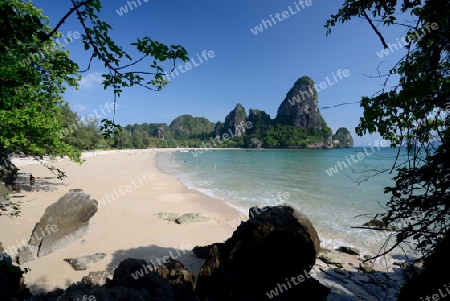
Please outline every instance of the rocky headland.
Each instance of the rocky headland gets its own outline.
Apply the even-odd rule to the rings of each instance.
[[[247,112],[243,105],[239,103],[224,117],[224,121],[214,123],[203,117],[196,117],[186,114],[174,119],[169,126],[165,124],[147,123],[140,125],[129,125],[125,127],[133,136],[134,131],[143,132],[147,135],[161,140],[174,141],[185,143],[189,140],[191,144],[200,146],[203,141],[203,147],[235,147],[258,148],[291,148],[295,149],[310,148],[342,148],[353,147],[353,140],[349,130],[344,127],[339,128],[334,135],[321,114],[318,103],[318,96],[314,81],[306,75],[297,80],[279,105],[276,116],[272,119],[266,112],[258,109],[251,109]]]

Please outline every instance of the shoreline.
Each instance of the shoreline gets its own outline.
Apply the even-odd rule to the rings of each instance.
[[[156,157],[163,152],[160,152],[155,156],[155,165],[158,169],[161,172],[171,176],[172,177],[176,179],[181,183],[188,189],[190,190],[194,190],[201,194],[206,196],[207,197],[215,199],[225,204],[232,209],[237,211],[240,217],[241,216],[242,218],[242,214],[247,215],[249,210],[247,209],[245,210],[228,202],[225,200],[213,195],[208,194],[194,187],[189,187],[187,183],[186,183],[180,178],[176,175],[164,170],[163,167],[159,166],[157,162],[157,158]],[[231,149],[234,150],[241,150],[238,148],[234,148],[236,149]],[[242,221],[246,221],[244,220],[241,218]]]
[[[370,246],[362,242],[358,244],[351,240],[346,239],[342,236],[337,236],[332,233],[334,232],[327,232],[321,231],[315,224],[316,231],[318,232],[321,244],[324,248],[335,250],[342,246],[357,248],[361,251],[361,256],[368,255],[376,255],[379,248],[382,244],[382,239],[379,238],[379,234],[382,232],[382,236],[387,236],[384,231],[373,230],[368,239],[374,238],[376,242],[369,241]],[[163,166],[157,166],[161,171],[175,177],[189,189],[193,189],[202,194],[220,200],[228,206],[238,211],[241,217],[240,220],[244,221],[249,218],[244,218],[244,215],[248,216],[249,209],[253,206],[248,205],[246,207],[241,204],[238,205],[234,204],[211,193],[206,192],[203,188],[190,183],[189,178],[187,181],[178,175],[176,171],[165,171]],[[393,253],[387,255],[387,259],[390,266],[391,266],[396,262],[402,261],[392,258],[394,257],[403,256],[402,252],[398,253],[399,249]],[[283,203],[296,208],[297,206],[288,199]],[[263,207],[267,205],[259,204],[254,206]],[[307,213],[297,208],[301,212],[308,216]],[[237,148],[236,150],[245,150]],[[185,173],[180,170],[183,175]],[[221,150],[227,150],[226,148]],[[182,164],[181,161],[178,163]]]

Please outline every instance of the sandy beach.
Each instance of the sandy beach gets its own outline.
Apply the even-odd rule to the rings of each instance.
[[[81,165],[65,160],[50,162],[56,167],[66,172],[67,177],[61,181],[42,165],[29,159],[19,158],[14,159],[14,163],[20,168],[19,173],[32,173],[36,178],[36,191],[31,192],[28,184],[24,183],[21,192],[12,194],[13,200],[21,202],[21,215],[16,218],[0,217],[0,226],[3,230],[0,239],[6,252],[9,246],[18,246],[21,240],[28,240],[35,225],[39,220],[48,206],[55,202],[71,189],[81,188],[94,199],[101,203],[98,212],[90,219],[90,232],[70,246],[20,266],[32,270],[25,275],[25,282],[33,293],[67,287],[92,271],[107,271],[108,277],[112,277],[113,270],[125,258],[139,258],[149,261],[171,255],[177,255],[187,269],[197,275],[203,260],[196,258],[191,251],[194,246],[222,242],[232,235],[233,229],[228,222],[241,217],[238,212],[220,200],[209,197],[186,187],[176,178],[159,170],[155,163],[155,157],[158,152],[175,150],[152,150],[130,150],[84,153],[85,162]],[[160,219],[155,215],[160,212],[187,213],[202,212],[212,219],[206,222],[181,225]],[[106,253],[106,258],[92,265],[87,271],[75,271],[62,259],[94,254]]]

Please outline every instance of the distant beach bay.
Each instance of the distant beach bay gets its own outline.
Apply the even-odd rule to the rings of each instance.
[[[288,203],[309,217],[318,232],[324,247],[335,248],[341,245],[350,245],[360,248],[363,253],[376,253],[386,237],[376,233],[380,231],[350,228],[354,226],[360,226],[369,220],[368,216],[354,217],[361,214],[372,214],[384,212],[382,207],[390,197],[382,192],[384,187],[393,185],[392,174],[383,173],[360,183],[355,182],[375,173],[373,170],[391,168],[398,150],[389,148],[356,147],[343,149],[263,150],[225,150],[227,149],[205,151],[196,157],[190,152],[158,153],[157,160],[160,169],[179,178],[187,187],[222,200],[231,206],[248,215],[248,209],[253,206],[278,205]],[[238,225],[236,221],[229,226],[234,228]]]

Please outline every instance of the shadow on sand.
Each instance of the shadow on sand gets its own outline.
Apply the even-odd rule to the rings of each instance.
[[[36,177],[35,187],[35,191],[42,191],[49,192],[57,190],[61,186],[68,186],[60,180],[55,177]],[[16,183],[18,188],[20,188],[20,192],[13,193],[12,196],[19,193],[18,197],[23,193],[31,193],[31,186],[29,180],[29,174],[18,174]]]
[[[205,260],[197,257],[193,254],[192,249],[195,246],[182,244],[177,248],[160,247],[156,245],[152,245],[124,250],[119,250],[115,251],[106,269],[107,273],[112,275],[115,269],[121,261],[128,258],[143,259],[148,263],[152,263],[156,266],[162,266],[164,260],[168,260],[169,257],[181,261],[187,270],[194,273],[196,278],[197,278],[201,266]]]

